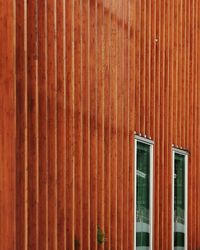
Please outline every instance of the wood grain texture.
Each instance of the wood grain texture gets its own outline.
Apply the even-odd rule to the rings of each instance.
[[[0,234],[0,249],[16,249],[16,227],[15,228],[16,222],[15,218],[22,219],[21,223],[23,224],[23,218],[18,212],[16,215],[16,208],[20,201],[16,199],[16,157],[18,159],[23,161],[23,156],[18,158],[19,154],[16,154],[16,112],[18,112],[16,109],[16,72],[15,68],[16,62],[15,60],[16,56],[16,46],[15,26],[16,22],[15,15],[15,2],[10,0],[8,1],[0,1],[0,30],[1,34],[0,39],[0,93],[0,110],[1,114],[0,125],[0,188],[0,227],[1,225]],[[22,64],[18,65],[19,71],[22,67]],[[24,61],[22,57],[20,62]],[[23,200],[23,192],[20,192],[22,195]],[[18,151],[22,149],[23,145]],[[20,191],[22,186],[19,187]],[[19,91],[17,95],[19,97]],[[18,79],[19,81],[19,74]]]
[[[188,249],[194,250],[200,248],[200,222],[199,209],[200,201],[199,166],[200,134],[200,66],[199,61],[200,5],[198,0],[62,0],[0,1],[0,32],[6,35],[0,37],[1,46],[0,103],[2,118],[0,122],[0,155],[1,159],[0,180],[0,223],[0,249],[37,250],[41,249],[78,250],[88,250],[133,249],[134,235],[134,132],[154,139],[154,173],[153,250],[171,249],[172,231],[172,144],[189,150],[188,193]],[[105,234],[106,242],[100,246],[97,241],[97,232],[98,226]]]
[[[27,129],[26,131],[27,123],[27,100],[26,63],[26,53],[24,53],[25,45],[25,36],[26,30],[24,21],[25,17],[24,10],[25,6],[24,2],[16,1],[16,21],[17,25],[16,28],[16,32],[21,35],[16,37],[16,45],[17,43],[16,52],[16,58],[20,58],[19,59],[16,65],[16,85],[18,86],[16,89],[16,102],[20,104],[16,108],[16,124],[18,124],[16,132],[16,179],[18,180],[16,183],[16,192],[21,195],[16,196],[16,206],[17,210],[16,215],[16,220],[18,227],[22,228],[20,237],[18,233],[16,236],[16,249],[24,249],[26,244],[26,234],[27,224],[26,217],[27,213],[26,193],[27,177],[26,179],[27,171],[26,173],[27,167]]]

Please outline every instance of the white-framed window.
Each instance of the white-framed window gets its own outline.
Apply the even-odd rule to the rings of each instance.
[[[172,160],[173,160],[172,164],[173,168],[172,181],[172,233],[172,249],[175,250],[187,250],[187,236],[188,224],[187,220],[188,202],[188,152],[174,148],[173,147],[172,153],[173,155]]]
[[[137,136],[135,136],[135,182],[134,180],[135,186],[135,202],[134,206],[135,220],[134,230],[135,234],[134,241],[134,249],[139,250],[153,250],[152,244],[153,226],[153,148],[154,142],[151,140]]]

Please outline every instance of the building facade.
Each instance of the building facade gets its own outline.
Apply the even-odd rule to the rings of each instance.
[[[0,32],[1,55],[0,80],[0,108],[2,116],[0,123],[0,155],[1,159],[0,182],[0,250],[37,250],[41,249],[64,250],[107,250],[124,249],[153,250],[182,249],[200,250],[200,172],[199,168],[200,154],[200,23],[200,4],[198,0],[36,0],[28,1],[14,0],[0,1]]]

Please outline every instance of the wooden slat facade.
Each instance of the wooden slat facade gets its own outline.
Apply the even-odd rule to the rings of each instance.
[[[172,144],[189,150],[188,187],[188,249],[195,250],[200,249],[200,172],[199,168],[200,154],[200,42],[200,2],[196,0],[25,0],[0,0],[0,42],[1,57],[0,62],[0,108],[1,112],[0,129],[0,157],[1,161],[0,176],[0,250],[95,250],[134,249],[134,133],[145,135],[154,141],[154,177],[153,250],[171,250],[172,241]],[[100,246],[97,242],[97,230],[98,226],[105,232],[106,242]]]

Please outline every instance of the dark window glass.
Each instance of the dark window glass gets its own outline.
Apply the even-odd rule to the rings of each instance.
[[[176,247],[180,247],[177,249],[184,249],[185,243],[185,157],[186,156],[175,153],[174,172],[175,170],[174,177],[174,246]]]
[[[138,247],[138,249],[149,249],[150,243],[150,145],[145,144],[140,142],[137,142],[137,169],[136,190],[136,247]],[[140,248],[143,247],[145,248]]]

